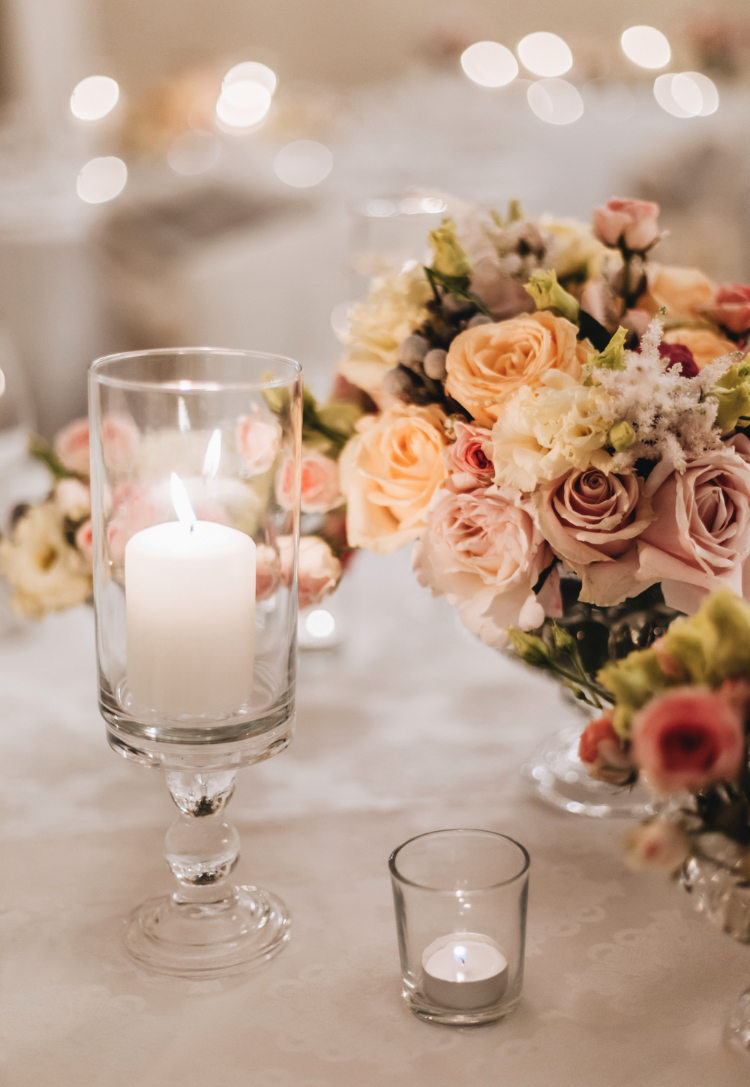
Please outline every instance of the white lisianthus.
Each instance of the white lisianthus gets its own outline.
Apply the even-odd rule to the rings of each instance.
[[[0,564],[14,591],[11,605],[15,613],[31,619],[41,618],[46,612],[61,610],[83,603],[92,590],[91,574],[83,555],[68,543],[64,535],[62,512],[52,500],[28,510],[18,523],[11,538],[3,540],[0,544]]]
[[[397,365],[399,348],[402,342],[420,326],[427,315],[426,304],[431,296],[431,290],[421,265],[400,273],[378,276],[372,282],[367,298],[352,308],[350,319],[350,330],[343,339],[350,349],[339,364],[340,373],[352,384],[362,389],[379,402],[383,377],[391,369]]]
[[[549,216],[543,216],[539,223],[540,230],[547,244],[546,264],[557,272],[558,278],[564,279],[575,274],[589,280],[600,276],[609,251],[594,235],[589,225],[574,219],[556,219]]]
[[[520,389],[511,399],[492,430],[493,458],[496,469],[495,482],[501,486],[512,486],[526,492],[534,491],[541,482],[558,478],[573,468],[582,470],[592,465],[606,473],[612,468],[612,458],[605,448],[609,424],[604,413],[601,392],[594,387],[584,387],[564,373],[551,371],[545,378],[545,385],[535,393],[529,388]]]

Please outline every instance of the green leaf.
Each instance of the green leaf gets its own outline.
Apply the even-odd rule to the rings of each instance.
[[[468,276],[453,276],[445,275],[433,268],[425,267],[425,273],[434,291],[436,290],[436,285],[440,284],[448,293],[459,299],[473,303],[480,312],[491,318],[491,314],[482,300],[476,293],[470,290],[470,280]]]

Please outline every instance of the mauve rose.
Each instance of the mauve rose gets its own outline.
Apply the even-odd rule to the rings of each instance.
[[[523,313],[533,313],[536,308],[534,300],[524,288],[520,279],[510,275],[503,271],[499,261],[491,258],[479,261],[474,268],[471,280],[471,289],[482,299],[494,321],[501,321]]]
[[[335,589],[341,577],[342,569],[340,561],[334,554],[326,541],[317,536],[301,536],[299,544],[298,575],[298,600],[300,609],[316,604]],[[279,536],[278,543],[281,565],[281,581],[287,588],[292,584],[293,538],[289,536]]]
[[[731,332],[738,335],[750,330],[750,285],[736,284],[731,284],[719,288],[712,304],[706,308],[705,312],[711,319]]]
[[[318,514],[327,512],[343,504],[340,488],[338,463],[334,460],[314,450],[303,455],[301,463],[300,481],[301,509],[303,513]],[[279,504],[285,509],[291,509],[295,478],[295,466],[292,458],[287,458],[282,465],[276,477],[276,494]]]
[[[281,558],[275,549],[269,545],[261,543],[256,546],[256,600],[261,601],[271,596],[279,584],[281,569]]]
[[[91,564],[93,559],[93,532],[91,518],[82,524],[75,533],[75,545],[81,553],[88,564]]]
[[[492,435],[488,429],[472,424],[457,422],[455,426],[456,439],[443,453],[448,474],[456,491],[470,490],[479,487],[486,487],[492,484],[494,473],[494,465],[490,456],[492,449]]]
[[[636,870],[651,868],[668,875],[675,874],[688,857],[690,850],[689,840],[682,830],[674,824],[662,819],[658,819],[631,829],[626,833],[624,840],[625,858],[628,866]]]
[[[634,772],[634,765],[631,754],[613,728],[611,715],[606,713],[588,724],[580,737],[578,753],[590,776],[614,785],[622,785],[628,782]]]
[[[730,446],[720,450],[708,452],[689,462],[683,474],[673,470],[666,459],[656,464],[643,487],[644,497],[650,499],[655,519],[641,534],[637,542],[639,557],[639,580],[650,583],[661,581],[666,605],[688,614],[695,612],[706,593],[727,586],[738,595],[743,596],[743,570],[746,566],[750,576],[750,466]]]
[[[491,647],[502,647],[508,644],[506,629],[510,624],[525,629],[537,628],[545,619],[545,608],[532,590],[541,573],[552,562],[552,553],[535,523],[527,500],[516,489],[492,487],[459,493],[448,483],[436,493],[428,515],[428,529],[414,547],[412,565],[420,584],[430,587],[434,595],[445,595],[448,602],[457,607],[464,625]]]
[[[612,247],[617,246],[621,239],[626,248],[633,251],[642,252],[649,248],[659,237],[658,217],[660,209],[657,203],[634,199],[612,198],[602,207],[594,208],[592,225],[595,235],[605,244]]]
[[[238,421],[236,433],[238,451],[250,475],[261,475],[272,467],[281,447],[282,429],[274,414],[264,410],[258,410],[247,416],[242,416]]]
[[[716,782],[734,780],[740,771],[745,754],[744,721],[730,701],[718,692],[700,687],[685,687],[675,689],[654,699],[636,715],[633,724],[633,750],[636,763],[646,774],[650,783],[658,792],[665,793],[683,790],[700,790]]]
[[[641,496],[637,477],[633,474],[608,474],[591,467],[585,470],[576,470],[543,486],[534,496],[540,529],[555,553],[582,578],[581,600],[602,606],[615,604],[643,588],[636,580],[638,561],[632,543],[652,521],[649,502]],[[633,553],[623,560],[626,552]]]

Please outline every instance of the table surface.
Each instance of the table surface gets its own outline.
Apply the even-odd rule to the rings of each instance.
[[[195,983],[149,976],[130,964],[121,947],[122,917],[135,902],[170,886],[161,841],[174,813],[161,775],[133,766],[108,750],[96,704],[92,613],[85,607],[27,627],[0,642],[2,788],[0,798],[0,1082],[5,1087],[203,1087],[391,1087],[456,1085],[526,1087],[737,1087],[748,1082],[748,1064],[721,1043],[721,1027],[733,1000],[750,980],[750,953],[694,914],[684,893],[655,876],[627,872],[618,849],[623,824],[586,820],[553,811],[525,792],[518,768],[539,739],[570,719],[553,686],[475,642],[458,624],[454,611],[415,585],[404,553],[389,559],[360,555],[333,606],[345,633],[339,649],[300,655],[298,735],[287,753],[242,773],[230,813],[243,835],[240,876],[280,892],[294,913],[293,941],[276,960],[244,979]],[[451,826],[481,827],[509,833],[528,846],[532,859],[526,977],[522,1005],[505,1021],[477,1028],[441,1027],[420,1022],[402,1002],[387,859],[391,849],[415,833]]]

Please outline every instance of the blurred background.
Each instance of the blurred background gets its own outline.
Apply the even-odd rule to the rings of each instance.
[[[698,265],[722,282],[750,278],[750,98],[750,13],[745,0],[700,4],[692,0],[570,0],[566,3],[501,4],[494,0],[369,0],[273,0],[0,0],[0,361],[8,386],[0,405],[0,471],[8,481],[30,430],[49,436],[85,410],[85,370],[94,357],[112,351],[193,343],[266,350],[299,358],[316,393],[328,392],[351,302],[362,296],[371,271],[422,257],[427,231],[440,220],[442,191],[500,207],[517,197],[527,212],[589,218],[592,206],[615,194],[657,199],[673,236],[659,250],[659,259]]]

